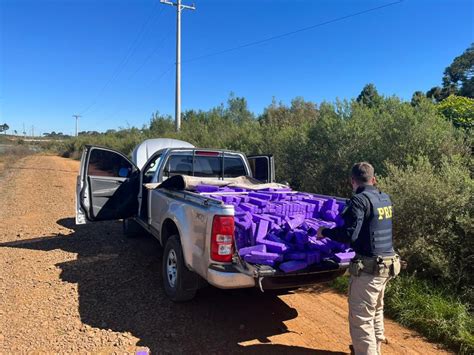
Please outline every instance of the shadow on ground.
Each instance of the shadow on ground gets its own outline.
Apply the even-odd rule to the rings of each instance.
[[[157,241],[150,237],[131,239],[123,237],[120,224],[115,222],[105,222],[76,226],[72,218],[62,219],[56,223],[75,231],[70,235],[47,236],[21,241],[0,244],[0,247],[24,248],[45,251],[59,249],[77,254],[77,260],[56,264],[61,270],[60,278],[64,281],[78,284],[79,310],[82,322],[93,327],[131,333],[140,340],[137,345],[149,348],[152,353],[180,352],[205,353],[211,352],[218,353],[267,353],[342,354],[321,350],[315,350],[299,347],[269,344],[269,337],[288,332],[284,322],[297,317],[297,311],[290,307],[274,294],[262,294],[254,290],[241,290],[225,291],[210,287],[200,290],[195,299],[189,302],[176,304],[167,299],[162,288],[161,267],[161,249]],[[243,347],[238,343],[258,339],[262,344]]]

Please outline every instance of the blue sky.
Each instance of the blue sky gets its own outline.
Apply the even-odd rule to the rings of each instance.
[[[288,104],[296,96],[317,102],[357,96],[364,85],[372,81],[384,95],[397,95],[409,100],[414,91],[427,89],[440,84],[443,70],[474,41],[474,5],[472,0],[407,0],[395,5],[262,44],[188,62],[186,60],[319,23],[389,3],[394,0],[305,0],[195,0],[197,11],[184,11],[183,18],[182,91],[183,109],[207,109],[226,101],[230,92],[246,97],[252,111],[259,113],[275,98]],[[152,112],[174,113],[175,9],[151,0],[0,0],[0,123],[5,122],[20,132],[24,122],[28,132],[34,124],[35,132],[60,131],[71,134],[74,130],[73,114],[81,113],[80,130],[95,130],[142,125],[148,123]]]

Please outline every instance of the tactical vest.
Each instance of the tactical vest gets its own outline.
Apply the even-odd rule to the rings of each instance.
[[[359,235],[354,247],[355,251],[360,254],[366,256],[381,256],[394,255],[394,251],[392,241],[392,218],[393,210],[391,201],[389,196],[386,194],[377,190],[367,190],[360,193],[363,195],[370,201],[371,209],[371,213],[368,220],[364,221]]]

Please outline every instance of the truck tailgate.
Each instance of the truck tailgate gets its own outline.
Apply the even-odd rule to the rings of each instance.
[[[272,289],[280,289],[295,288],[330,281],[344,274],[349,266],[349,263],[338,263],[332,260],[328,259],[318,264],[314,264],[303,270],[287,273],[281,271],[268,265],[259,265],[251,264],[241,260],[243,264],[246,274],[251,274],[256,280],[256,286],[263,290]]]
[[[277,270],[273,274],[265,272],[265,270],[260,270],[259,275],[258,286],[262,288],[262,290],[271,289],[280,289],[300,287],[307,286],[319,283],[330,281],[344,274],[347,270],[348,264],[340,264],[331,261],[327,261],[317,265],[313,265],[307,269],[290,273],[284,273]]]

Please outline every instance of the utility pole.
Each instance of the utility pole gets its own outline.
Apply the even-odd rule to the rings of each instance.
[[[183,9],[194,10],[196,9],[194,4],[190,6],[181,4],[181,0],[179,0],[175,3],[168,0],[160,0],[161,3],[173,6],[176,6],[177,10],[176,36],[176,82],[175,105],[175,119],[176,131],[179,131],[181,126],[181,13]]]
[[[78,134],[78,120],[81,116],[76,114],[71,116],[74,117],[75,117],[76,121],[75,128],[75,135],[77,138]]]

